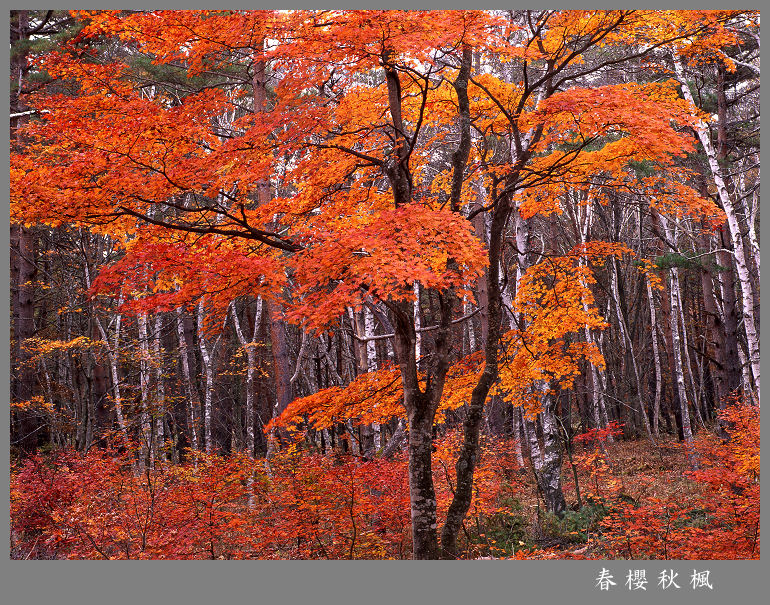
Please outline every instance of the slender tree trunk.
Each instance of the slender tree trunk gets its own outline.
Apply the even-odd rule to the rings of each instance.
[[[112,382],[113,398],[119,429],[125,442],[128,442],[129,437],[127,424],[123,411],[120,387],[119,368],[119,355],[120,335],[122,318],[122,314],[116,314],[115,319],[115,328],[112,345],[106,330],[98,316],[93,312],[92,317],[104,345],[107,351],[108,360],[110,365],[110,374]],[[91,278],[90,271],[87,261],[85,267],[85,276],[86,286],[89,290],[91,286]],[[122,293],[118,296],[117,307],[121,306],[123,302],[123,297]]]
[[[101,447],[108,445],[104,437],[110,428],[109,414],[107,405],[108,395],[107,375],[103,361],[92,350],[93,368],[93,382],[94,442]],[[94,342],[98,342],[101,338],[92,313],[91,324],[91,337]],[[53,402],[51,391],[50,378],[46,369],[44,372],[46,389],[49,401]]]
[[[406,433],[403,420],[400,418],[393,434],[383,447],[380,456],[381,458],[386,459],[391,457],[401,448],[402,444],[406,437]]]
[[[246,397],[245,423],[246,433],[246,448],[248,457],[253,459],[255,454],[255,405],[254,398],[255,394],[254,379],[257,368],[256,347],[257,333],[261,318],[263,301],[258,297],[257,302],[256,316],[253,325],[253,331],[250,340],[246,339],[239,320],[235,306],[231,304],[231,308],[236,334],[240,344],[243,348],[247,359],[247,367],[245,393]]]
[[[513,406],[512,413],[512,425],[513,435],[515,442],[514,449],[517,462],[520,467],[524,469],[525,463],[522,448],[522,427],[521,412],[520,408]]]
[[[86,439],[87,443],[86,449],[90,448],[94,441],[99,445],[103,447],[107,445],[105,438],[110,429],[110,417],[107,405],[108,395],[107,376],[102,359],[96,355],[95,350],[91,350],[89,356],[92,377],[91,400],[89,404],[89,415],[91,419],[90,434]],[[96,310],[93,304],[88,304],[90,336],[94,343],[102,339],[102,330]],[[90,275],[89,260],[86,255],[84,266],[85,283],[90,290]],[[53,403],[52,392],[48,373],[43,362],[44,369],[46,390],[49,395],[49,400]],[[108,341],[104,340],[105,347],[109,347]]]
[[[436,559],[439,554],[435,495],[431,470],[431,456],[433,441],[433,423],[449,366],[449,355],[452,312],[455,296],[452,291],[437,294],[439,302],[440,326],[434,333],[434,345],[433,358],[426,370],[428,374],[425,389],[421,388],[418,376],[417,334],[415,330],[415,306],[406,302],[385,302],[393,314],[394,324],[394,349],[402,380],[405,406],[409,423],[409,471],[413,548],[413,558],[418,559]],[[411,150],[402,116],[402,92],[399,74],[392,62],[393,51],[385,48],[381,55],[388,97],[388,106],[391,119],[390,133],[394,142],[393,150],[382,166],[391,186],[395,207],[403,207],[412,201],[412,177],[408,167]],[[458,211],[464,169],[470,147],[469,122],[463,121],[463,110],[461,106],[461,143],[453,157],[453,177],[450,203],[453,211]],[[455,87],[462,98],[463,91],[456,83]],[[467,72],[465,94],[467,99]],[[463,51],[463,64],[467,54]]]
[[[536,422],[525,417],[523,425],[525,435],[529,445],[530,454],[530,458],[538,489],[542,493],[541,481],[543,465],[543,454],[538,437],[537,425]]]
[[[758,404],[758,401],[755,396],[752,388],[750,367],[747,356],[747,352],[744,347],[744,343],[740,342],[737,350],[740,364],[742,379],[743,389],[745,397],[754,404]]]
[[[183,387],[185,392],[187,417],[191,440],[191,446],[194,452],[199,450],[198,431],[198,411],[200,404],[195,384],[194,384],[190,366],[190,349],[184,324],[182,309],[178,308],[176,311],[177,329],[179,344],[180,362],[181,361],[183,380]]]
[[[364,374],[370,370],[368,354],[369,344],[375,345],[373,342],[366,340],[365,310],[356,312],[350,307],[348,310],[353,329],[357,337],[353,342],[353,348],[356,360],[356,371],[357,375]],[[370,460],[374,457],[375,450],[374,435],[374,431],[371,425],[361,425],[359,429],[361,445],[360,446],[361,452],[365,459]],[[358,340],[361,338],[365,340]]]
[[[377,361],[377,354],[375,342],[372,340],[366,340],[366,356],[367,372],[376,371],[378,366]],[[367,338],[374,336],[375,328],[374,316],[372,312],[368,307],[364,307],[363,311],[364,317],[364,336]],[[380,449],[382,441],[381,432],[381,428],[379,423],[372,423],[373,437],[373,447],[376,452]]]
[[[670,283],[670,297],[671,313],[670,317],[673,349],[673,356],[676,378],[676,386],[679,398],[680,406],[682,417],[682,428],[685,442],[690,446],[693,440],[690,421],[688,400],[685,385],[683,364],[681,350],[681,342],[678,321],[680,299],[679,274],[679,270],[676,266],[671,269]]]
[[[605,382],[602,375],[604,371],[590,362],[591,384],[591,404],[594,426],[598,429],[609,424],[604,400]],[[592,204],[585,204],[582,212],[578,209],[575,214],[576,228],[581,244],[585,244],[589,239],[594,214]],[[598,347],[600,343],[596,343],[593,334],[589,326],[585,325],[583,330],[586,341],[589,345],[594,344]],[[585,260],[581,257],[578,261],[580,266],[585,266]],[[588,306],[584,301],[583,306],[584,313],[588,313]],[[613,438],[610,434],[607,438],[612,442]]]
[[[248,458],[253,461],[255,456],[255,405],[254,400],[255,396],[254,379],[257,368],[256,343],[258,330],[261,320],[263,300],[258,296],[256,314],[253,324],[253,330],[250,341],[246,339],[240,323],[235,305],[231,304],[230,308],[237,337],[241,346],[244,350],[247,360],[247,367],[245,391],[246,397],[245,414],[246,450]],[[248,504],[249,509],[253,509],[255,505],[253,486],[254,478],[253,472],[249,472],[247,480]]]
[[[415,352],[418,368],[420,367],[421,349],[422,340],[420,331],[421,327],[420,289],[419,282],[415,282],[413,288],[415,299],[413,305],[413,312],[415,331]]]
[[[150,369],[151,363],[149,347],[149,339],[147,327],[147,314],[143,312],[137,315],[140,354],[139,358],[140,372],[140,385],[141,401],[140,424],[141,435],[139,465],[142,472],[147,464],[152,469],[154,454],[152,447],[153,440],[152,435],[150,390]]]
[[[655,444],[655,441],[651,427],[648,414],[644,403],[642,391],[643,390],[641,377],[633,344],[625,317],[624,309],[621,308],[621,299],[618,286],[619,278],[617,266],[617,259],[613,258],[611,262],[613,274],[612,285],[613,296],[615,300],[616,309],[622,337],[626,340],[636,383],[637,397],[639,412],[643,422],[644,427],[649,439]]]
[[[692,363],[689,351],[690,346],[687,331],[687,325],[684,313],[684,303],[680,301],[679,312],[679,319],[681,323],[681,338],[683,353],[683,359],[685,374],[689,379],[692,395],[693,406],[696,416],[696,420],[701,426],[705,428],[705,423],[701,414],[699,405],[700,395],[698,388],[697,390],[694,374],[692,368]]]
[[[489,322],[488,312],[489,298],[488,286],[489,282],[488,273],[488,268],[485,268],[484,273],[477,281],[475,292],[477,304],[479,309],[480,329],[480,341],[483,347],[488,340]],[[475,234],[483,243],[487,244],[489,242],[487,225],[483,212],[476,215],[472,222]],[[469,343],[472,351],[476,351],[476,342]],[[483,207],[485,200],[479,198],[478,206]]]
[[[688,448],[688,456],[691,466],[695,467],[697,463],[691,450],[693,440],[687,395],[685,385],[679,326],[680,309],[680,291],[679,268],[675,266],[670,269],[669,287],[670,297],[670,313],[669,317],[672,342],[672,354],[674,366],[675,386],[679,397],[683,438]],[[664,220],[664,226],[667,238],[675,247],[677,238],[676,226],[673,228],[669,227],[668,222]]]
[[[276,392],[276,397],[272,417],[277,417],[283,412],[292,400],[290,358],[285,329],[285,323],[281,309],[276,303],[266,299],[263,304],[268,317],[274,366],[274,376]]]
[[[557,420],[554,415],[555,410],[550,397],[546,395],[540,414],[543,430],[544,448],[540,448],[535,424],[531,422],[528,428],[531,454],[535,475],[548,510],[560,516],[564,510],[564,498],[561,485],[561,468],[562,464]],[[529,238],[530,225],[528,220],[523,219],[517,211],[515,217],[515,229],[518,255],[517,278],[517,288],[524,274],[530,265]],[[520,329],[526,329],[521,316],[517,321]]]
[[[198,343],[205,374],[204,407],[203,405],[204,421],[204,428],[205,450],[207,454],[213,453],[213,436],[212,432],[213,398],[214,385],[213,364],[212,355],[205,337],[203,327],[204,318],[203,311],[203,300],[201,299],[198,304],[197,308],[198,326]]]
[[[718,308],[714,294],[714,279],[710,270],[705,269],[701,271],[701,283],[703,295],[703,318],[706,328],[706,348],[704,352],[711,351],[714,359],[710,364],[718,405],[719,408],[729,395],[726,371],[727,364],[725,352],[725,346],[726,338],[722,316]],[[703,248],[708,249],[711,238],[704,234],[701,238]]]
[[[756,326],[754,306],[754,294],[748,266],[745,256],[742,232],[735,207],[727,189],[717,157],[709,135],[708,126],[700,120],[696,126],[696,130],[707,157],[718,195],[727,219],[727,223],[732,240],[735,263],[741,287],[743,318],[744,327],[747,341],[749,361],[755,384],[758,403],[760,398],[760,363],[759,336]],[[686,78],[680,58],[674,54],[674,65],[678,78],[682,84],[682,90],[686,100],[694,104],[693,96]]]
[[[655,398],[653,412],[653,432],[656,437],[659,435],[659,427],[660,411],[662,388],[662,366],[658,342],[657,327],[657,320],[653,290],[649,278],[646,281],[646,287],[650,313],[651,338],[655,368]]]
[[[408,434],[410,507],[414,559],[438,559],[438,548],[435,494],[432,477],[432,434],[435,409],[429,396],[420,389],[417,372],[416,339],[412,304],[404,302],[390,304],[395,316],[394,346],[401,373],[404,395],[404,403],[409,424]]]
[[[265,298],[264,308],[268,318],[273,364],[276,397],[271,414],[273,418],[279,416],[291,402],[292,398],[290,361],[283,316],[280,304]],[[260,59],[255,62],[252,82],[253,102],[253,109],[255,113],[267,112],[266,65],[265,61]],[[261,179],[257,184],[257,193],[258,203],[263,204],[270,200],[271,194],[269,180]],[[275,448],[275,434],[269,437],[266,461],[268,465]],[[260,48],[264,45],[264,40],[257,42]]]
[[[478,461],[480,424],[483,418],[484,405],[490,389],[497,377],[498,367],[498,346],[500,338],[502,313],[501,308],[500,277],[499,273],[504,227],[510,210],[501,205],[494,211],[488,251],[489,263],[487,278],[488,304],[488,328],[487,337],[484,343],[485,363],[482,375],[473,389],[463,425],[464,439],[456,464],[456,479],[455,492],[449,507],[446,520],[441,534],[443,558],[457,558],[457,536],[471,503],[474,471]]]
[[[751,256],[753,263],[753,269],[756,274],[756,279],[757,283],[761,283],[760,266],[760,250],[758,238],[756,231],[756,223],[758,219],[760,204],[760,200],[758,186],[751,195],[751,203],[749,206],[748,195],[744,200],[744,212],[747,218],[747,228],[751,251]],[[757,167],[757,184],[759,181],[759,158],[757,157],[755,161]]]
[[[153,352],[154,358],[157,402],[154,410],[155,438],[154,450],[157,458],[167,458],[165,426],[164,422],[166,413],[165,400],[164,352],[161,341],[162,325],[162,317],[159,312],[155,317],[155,322],[153,338]]]

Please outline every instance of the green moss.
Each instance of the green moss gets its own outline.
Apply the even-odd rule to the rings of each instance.
[[[588,503],[578,510],[567,510],[561,518],[551,513],[547,513],[541,517],[541,527],[543,534],[546,538],[553,538],[568,542],[583,543],[587,542],[590,534],[599,532],[599,526],[604,517],[608,514],[609,510],[602,500],[592,498]]]

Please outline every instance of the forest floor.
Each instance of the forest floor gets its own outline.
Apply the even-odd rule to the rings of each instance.
[[[86,456],[73,451],[53,452],[17,463],[11,473],[11,558],[135,558],[388,559],[411,558],[409,496],[405,455],[365,462],[359,458],[341,454],[323,455],[297,446],[277,453],[266,466],[264,459],[198,454],[196,460],[178,464],[157,461],[153,469],[136,469],[135,458],[126,451],[92,449]],[[562,474],[567,511],[561,517],[545,512],[530,465],[517,465],[513,441],[485,438],[477,471],[473,499],[459,539],[464,558],[721,559],[759,558],[759,411],[747,406],[735,406],[730,416],[730,440],[723,441],[704,428],[689,451],[672,436],[661,436],[656,445],[645,439],[607,441],[607,434],[576,437],[563,461]],[[457,431],[436,439],[434,475],[440,524],[453,492],[454,462],[461,435]]]
[[[575,474],[569,460],[564,460],[563,475],[563,490],[568,509],[562,520],[545,512],[532,471],[526,473],[525,488],[518,491],[518,509],[525,520],[523,546],[512,549],[519,558],[603,558],[621,554],[608,547],[606,538],[607,530],[602,523],[617,504],[635,506],[652,498],[663,502],[698,501],[707,490],[689,475],[689,467],[684,447],[674,436],[662,436],[654,446],[648,439],[617,440],[613,443],[604,443],[599,451],[579,447],[572,455],[578,479],[576,490]]]

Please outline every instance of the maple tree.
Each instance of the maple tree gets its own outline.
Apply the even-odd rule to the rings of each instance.
[[[93,301],[120,301],[109,329],[96,317],[89,341],[44,339],[32,366],[81,349],[109,360],[113,401],[122,438],[140,436],[138,475],[148,467],[176,478],[163,453],[171,410],[164,371],[170,333],[176,332],[191,456],[215,456],[217,359],[240,347],[246,362],[245,446],[247,466],[255,468],[255,414],[259,405],[271,485],[292,481],[283,471],[290,434],[308,441],[357,432],[361,453],[366,431],[390,427],[407,440],[411,554],[416,558],[458,557],[458,538],[483,476],[480,431],[491,400],[511,405],[520,439],[530,451],[538,488],[549,512],[563,517],[567,507],[561,476],[563,397],[591,374],[594,429],[611,424],[602,393],[607,387],[603,330],[616,325],[636,381],[635,414],[652,440],[657,435],[660,398],[647,410],[618,267],[633,258],[642,265],[638,280],[647,280],[651,314],[662,266],[609,235],[602,242],[592,220],[636,203],[645,207],[675,248],[681,223],[700,222],[702,238],[733,213],[720,192],[721,209],[697,183],[698,173],[686,165],[705,118],[662,65],[667,53],[695,62],[737,41],[732,20],[745,18],[739,11],[476,11],[73,11],[84,29],[57,51],[34,56],[33,65],[56,83],[28,95],[36,117],[22,128],[24,140],[11,154],[12,223],[83,230],[119,245],[121,258],[93,274],[87,265],[85,289]],[[352,461],[339,470],[322,457],[297,462],[308,475],[296,493],[339,492],[339,500],[323,505],[348,516],[332,533],[346,538],[311,544],[273,551],[275,555],[339,557],[391,552],[356,522],[383,514],[378,501],[355,500],[359,469]],[[679,303],[679,267],[673,266],[669,286],[667,351],[678,425],[691,441],[688,392],[697,393],[686,338],[686,311]],[[758,353],[747,303],[755,291],[738,258],[751,371],[744,384],[759,395]],[[450,456],[434,453],[436,427],[460,417],[464,434]],[[270,341],[272,392],[258,402],[259,331]],[[574,246],[561,241],[554,229],[535,251],[535,233],[559,215],[574,221]],[[333,338],[341,360],[345,326],[352,326],[351,346],[360,358],[353,376],[331,361]],[[258,516],[261,488],[256,471],[242,474],[247,489],[234,491],[228,502],[245,496]],[[210,510],[207,546],[190,546],[187,553],[216,555],[220,518]],[[236,467],[200,461],[199,468],[222,473],[211,486],[237,484]],[[134,356],[119,357],[121,317],[137,339]],[[437,492],[435,461],[445,470],[455,460],[451,494]],[[134,367],[140,381],[127,402],[119,365]],[[639,81],[611,81],[616,70],[632,65],[641,69]],[[303,369],[310,346],[316,346],[316,373]],[[374,363],[383,340],[393,363]],[[662,365],[655,349],[657,393],[662,391]],[[164,329],[163,316],[175,311],[176,330]],[[238,521],[222,511],[224,525],[239,533]],[[463,351],[479,321],[480,341]],[[292,540],[286,520],[273,526]],[[610,275],[606,296],[598,273]],[[377,328],[356,329],[369,316]],[[239,345],[227,341],[231,322]],[[287,320],[299,326],[296,344]]]

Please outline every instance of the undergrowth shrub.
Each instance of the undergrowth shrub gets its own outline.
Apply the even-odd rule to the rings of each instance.
[[[651,559],[754,559],[760,556],[760,409],[734,398],[720,414],[720,420],[727,428],[728,439],[724,440],[712,434],[701,435],[696,440],[693,452],[700,468],[686,472],[702,489],[702,493],[672,493],[666,499],[648,497],[643,502],[621,504],[602,521],[604,549],[610,556],[618,558]]]

